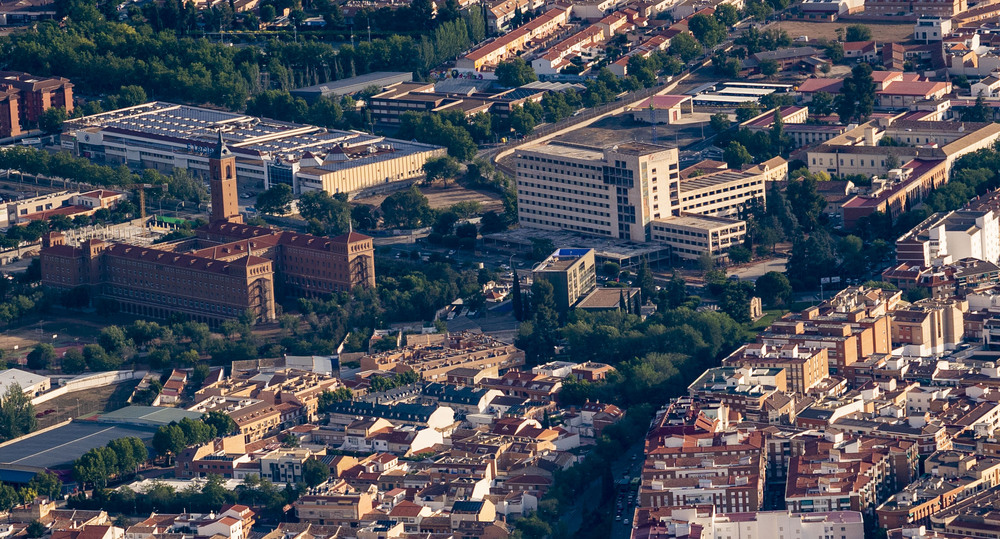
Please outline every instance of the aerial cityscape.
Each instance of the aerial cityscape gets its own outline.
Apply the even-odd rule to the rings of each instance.
[[[76,539],[1000,539],[1000,0],[88,0],[0,0],[0,538]]]

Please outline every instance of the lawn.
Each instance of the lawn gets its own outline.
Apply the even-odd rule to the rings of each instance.
[[[764,316],[755,322],[748,329],[756,334],[761,332],[767,328],[773,322],[788,312],[788,310],[778,309],[770,309],[764,311]]]

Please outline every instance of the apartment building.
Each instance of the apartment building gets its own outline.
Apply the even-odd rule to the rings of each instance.
[[[360,361],[362,370],[376,370],[401,372],[412,371],[418,373],[424,381],[445,381],[449,371],[459,368],[499,371],[504,371],[524,364],[524,353],[515,347],[504,343],[484,334],[462,333],[447,335],[443,340],[428,340],[426,344],[409,345],[404,348],[381,353],[363,356]]]
[[[68,114],[73,112],[73,85],[68,79],[57,77],[38,77],[24,72],[0,71],[0,138],[20,135],[23,130],[37,125],[44,112],[52,107],[63,108]]]
[[[0,138],[13,137],[22,134],[22,129],[20,123],[19,96],[19,91],[12,89],[4,89],[0,91]]]
[[[908,441],[891,441],[868,438],[853,438],[837,433],[828,435],[828,443],[821,443],[806,449],[806,453],[791,459],[789,464],[785,495],[786,507],[792,511],[858,511],[866,513],[873,513],[875,508],[915,476],[919,461],[916,444]]]
[[[932,215],[897,240],[897,261],[925,267],[944,264],[970,257],[995,263],[1000,262],[1000,221],[996,212],[992,209],[974,210],[970,208],[948,212],[937,213]]]
[[[902,354],[916,356],[928,356],[944,353],[955,348],[964,339],[964,312],[968,310],[968,304],[963,300],[943,299],[923,299],[905,307],[897,307],[892,313],[892,339],[895,346],[902,349]]]
[[[310,449],[302,448],[289,449],[281,448],[266,453],[260,456],[260,477],[277,484],[296,484],[303,481],[302,473],[304,464],[308,460],[316,456]]]
[[[713,505],[718,512],[745,512],[758,510],[762,504],[766,461],[763,435],[758,432],[715,432],[702,419],[697,424],[673,426],[664,424],[656,425],[647,440],[647,458],[643,467],[638,506],[652,508],[686,505]]]
[[[560,313],[567,313],[571,306],[575,305],[579,299],[596,287],[596,268],[593,249],[567,249],[563,248],[556,251],[546,259],[534,267],[532,271],[533,280],[545,280],[553,285],[556,306]]]
[[[296,517],[302,522],[331,526],[337,526],[356,527],[361,519],[375,508],[372,497],[368,492],[360,491],[358,492],[322,494],[316,495],[309,494],[299,497],[293,504]]]
[[[689,394],[693,397],[719,401],[738,413],[769,423],[780,421],[782,418],[789,419],[790,409],[794,401],[785,395],[788,390],[785,368],[758,368],[725,366],[709,369],[687,387]]]
[[[952,450],[934,452],[924,463],[924,468],[929,474],[909,484],[878,507],[876,512],[880,526],[891,529],[910,524],[927,524],[934,513],[951,506],[957,501],[1000,484],[1000,459]]]
[[[966,0],[921,0],[917,1],[901,0],[866,0],[863,13],[873,15],[893,16],[902,14],[920,17],[951,18],[963,12],[969,8]]]
[[[562,7],[554,7],[516,29],[498,36],[497,38],[478,47],[456,61],[456,67],[460,69],[469,69],[480,71],[487,67],[494,67],[503,61],[512,58],[522,51],[529,47],[532,42],[543,39],[552,34],[568,23],[570,15],[570,10]],[[512,0],[503,0],[507,4],[511,4]],[[513,15],[513,8],[508,12]],[[507,8],[503,8],[506,14]]]
[[[739,348],[723,360],[723,365],[748,367],[756,369],[783,369],[787,390],[804,395],[829,375],[827,348],[809,348],[793,343],[775,346],[764,343],[752,343]]]

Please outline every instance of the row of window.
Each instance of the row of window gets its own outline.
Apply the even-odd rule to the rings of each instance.
[[[519,199],[519,205],[527,205],[566,211],[576,214],[584,214],[610,218],[610,213],[608,212],[580,209],[574,207],[547,203],[524,199]],[[567,218],[571,218],[561,214],[557,214],[553,213],[552,215]],[[549,215],[549,213],[545,211],[544,215]]]
[[[593,234],[610,236],[611,232],[605,229],[599,229],[580,225],[566,224],[561,224],[555,225],[549,220],[545,220],[528,217],[521,215],[518,220],[522,223],[533,223],[548,226],[559,226],[559,228],[578,231]]]

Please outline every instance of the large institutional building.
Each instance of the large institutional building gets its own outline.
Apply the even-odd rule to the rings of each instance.
[[[161,102],[153,102],[85,117],[66,122],[63,144],[84,157],[113,164],[122,164],[135,168],[150,168],[169,173],[175,168],[185,169],[204,178],[208,175],[210,156],[216,135],[220,131],[234,158],[236,170],[242,180],[258,180],[265,189],[282,182],[291,186],[295,194],[323,190],[331,194],[345,193],[351,196],[392,188],[402,182],[420,177],[427,159],[446,155],[444,147],[393,139],[352,131],[330,130],[314,126],[284,122],[227,112]]]
[[[297,295],[320,295],[375,285],[372,238],[352,232],[332,239],[243,224],[238,208],[236,182],[237,160],[220,135],[217,142],[207,155],[213,205],[210,224],[198,230],[197,238],[149,247],[89,240],[78,246],[67,245],[61,233],[50,234],[41,253],[42,280],[45,285],[65,289],[83,286],[90,288],[91,297],[115,301],[122,312],[152,318],[166,318],[179,314],[212,325],[249,313],[254,320],[272,320],[275,316],[275,289]]]
[[[550,230],[565,230],[638,242],[657,241],[671,245],[674,256],[693,261],[706,252],[717,258],[725,257],[729,247],[741,243],[746,231],[745,223],[736,218],[744,205],[765,201],[765,182],[771,176],[759,166],[746,171],[719,169],[708,173],[684,177],[679,169],[677,149],[645,143],[626,143],[606,148],[600,148],[560,141],[551,141],[518,149],[515,154],[519,220],[521,226]]]

